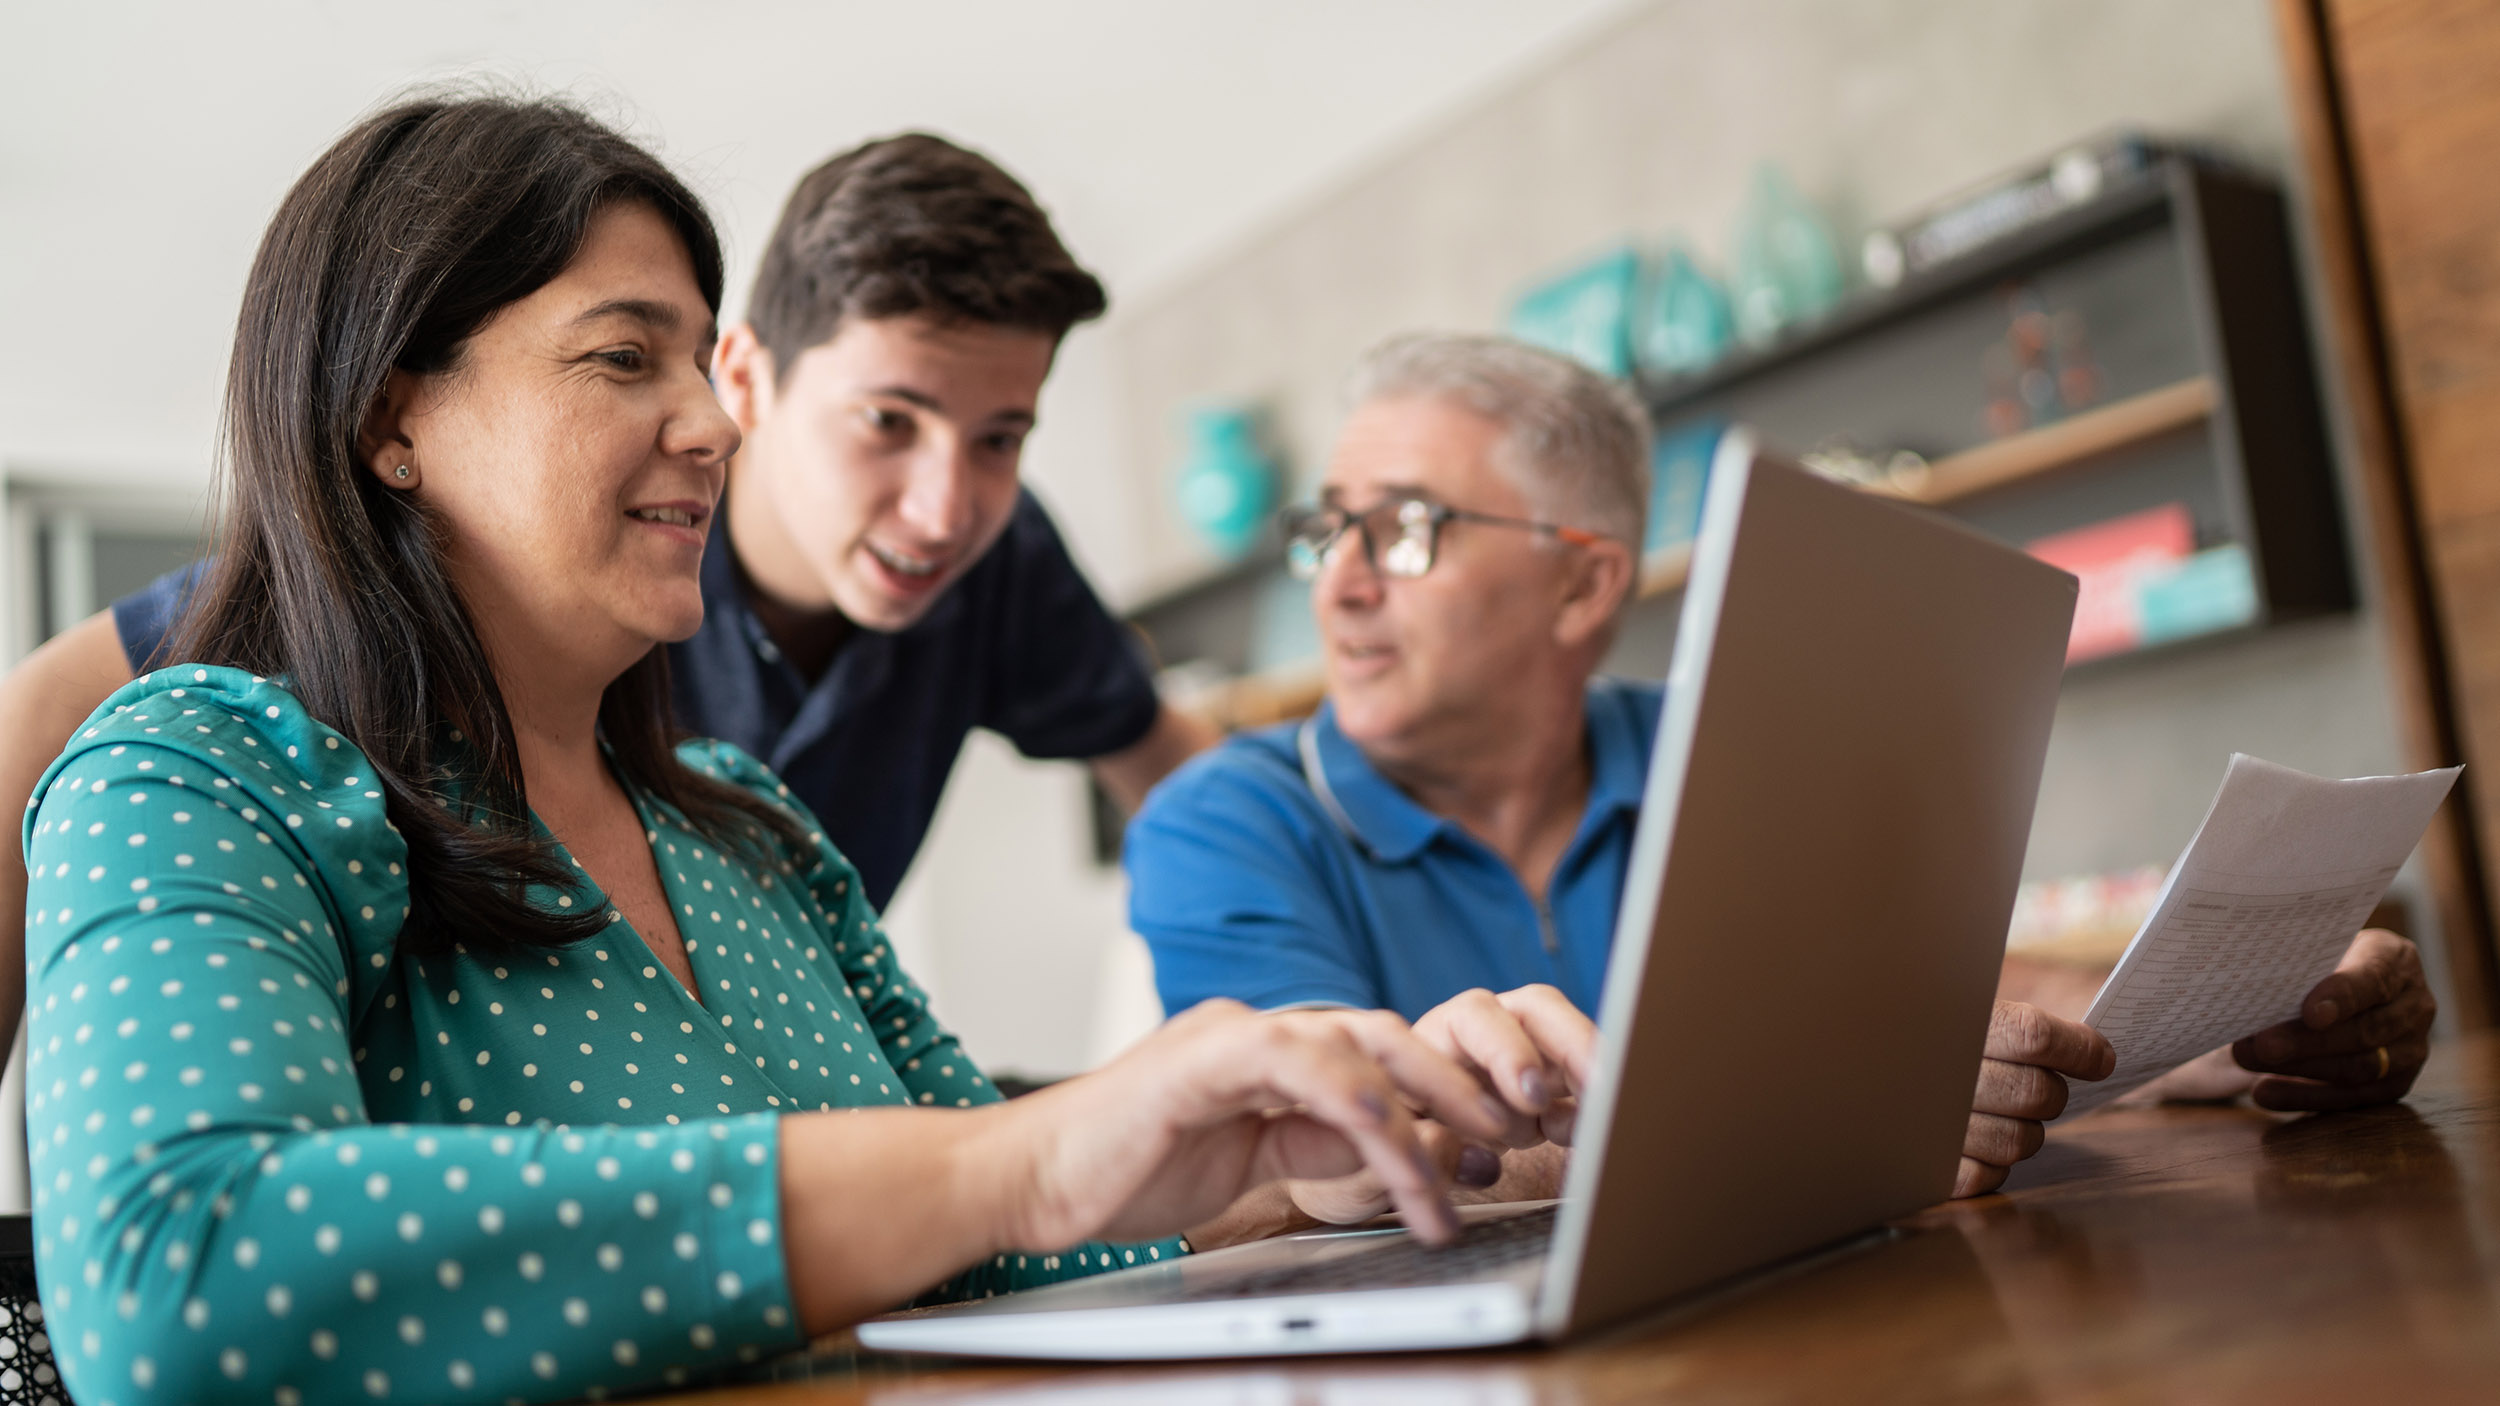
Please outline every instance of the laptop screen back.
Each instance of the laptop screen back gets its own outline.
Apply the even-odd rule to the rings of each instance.
[[[2059,687],[2075,591],[2073,578],[1955,524],[1759,456],[1740,430],[1723,443],[1708,491],[1600,1016],[1600,1067],[1580,1118],[1580,1141],[1539,1309],[1539,1332],[1557,1337],[1847,1236],[1944,1198],[1951,1188]]]

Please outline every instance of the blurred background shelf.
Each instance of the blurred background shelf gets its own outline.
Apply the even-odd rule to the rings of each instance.
[[[1866,490],[1925,506],[1941,506],[2030,479],[2070,469],[2152,439],[2195,426],[2211,414],[2217,393],[2210,377],[2197,376],[1951,456],[1893,480],[1864,486]],[[1690,544],[1678,544],[1651,551],[1645,558],[1638,598],[1645,600],[1681,591],[1689,568]]]
[[[1931,465],[1909,481],[1878,487],[1912,502],[1940,506],[2052,472],[2069,468],[2203,422],[2213,411],[2218,396],[2212,377],[2199,375],[1959,453]]]
[[[2090,577],[2077,536],[2152,519],[2167,523],[2181,577],[2213,589],[2185,615],[2152,620],[2126,645],[2078,640],[2079,668],[2124,655],[2174,652],[2186,638],[2216,640],[2351,610],[2357,604],[2342,511],[2283,199],[2273,182],[2237,167],[2180,154],[2163,160],[2087,202],[1880,292],[1863,293],[1828,317],[1700,375],[1647,387],[1663,465],[1676,445],[1687,460],[1729,423],[1751,424],[1776,448],[1841,467],[2008,542],[2033,548]],[[1673,649],[1672,574],[1661,560],[1628,617],[1609,667],[1656,677]]]

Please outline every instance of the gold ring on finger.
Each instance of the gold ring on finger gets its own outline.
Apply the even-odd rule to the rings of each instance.
[[[2382,1045],[2375,1048],[2375,1052],[2377,1060],[2377,1078],[2384,1079],[2388,1076],[2392,1064],[2387,1046]]]

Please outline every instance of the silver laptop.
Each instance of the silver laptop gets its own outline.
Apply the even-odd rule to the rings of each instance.
[[[1396,1229],[1294,1235],[975,1303],[885,1316],[858,1327],[863,1344],[887,1350],[1048,1359],[1163,1359],[1459,1348],[1564,1338],[1853,1237],[1950,1194],[2044,757],[2077,587],[2071,577],[1952,522],[1825,481],[1758,453],[1749,431],[1730,432],[1713,463],[1599,1019],[1600,1051],[1560,1202],[1468,1208],[1462,1237],[1435,1249]]]

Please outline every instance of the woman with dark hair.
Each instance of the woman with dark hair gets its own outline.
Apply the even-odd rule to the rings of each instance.
[[[169,666],[115,693],[45,776],[28,816],[29,1108],[40,1273],[67,1384],[83,1400],[567,1397],[691,1380],[911,1298],[976,1296],[1181,1253],[1180,1240],[1117,1243],[1205,1226],[1255,1186],[1294,1177],[1305,1201],[1385,1196],[1434,1240],[1454,1230],[1431,1138],[1532,1145],[1547,1101],[1507,1092],[1573,1077],[1506,1019],[1425,1035],[1379,1013],[1193,1010],[1099,1073],[1003,1104],[894,963],[850,867],[763,765],[731,747],[670,737],[663,643],[696,629],[704,533],[738,434],[705,383],[722,260],[699,203],[646,152],[563,105],[486,99],[407,102],[363,122],[316,162],[280,206],[248,281],[229,382],[227,505],[217,557]]]

